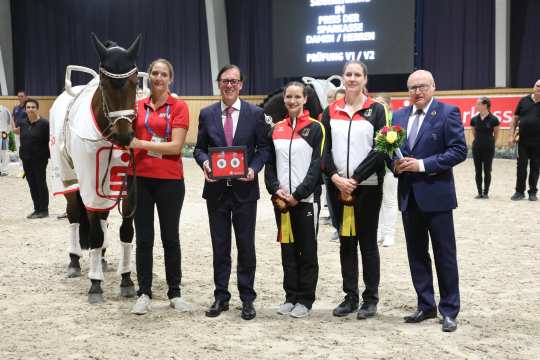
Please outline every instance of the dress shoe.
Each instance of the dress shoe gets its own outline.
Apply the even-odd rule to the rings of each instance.
[[[511,200],[516,201],[521,200],[525,198],[525,195],[523,193],[519,192],[515,192],[511,197]]]
[[[344,300],[343,302],[336,307],[333,311],[333,315],[337,317],[342,317],[352,313],[357,310],[358,306],[359,305],[348,300]]]
[[[250,320],[256,317],[256,312],[252,302],[248,301],[244,301],[242,305],[241,318],[245,320]]]
[[[32,219],[35,214],[37,214],[37,211],[35,211],[31,213],[26,216],[27,219]]]
[[[538,201],[537,195],[533,193],[529,194],[529,201]]]
[[[228,311],[229,309],[229,302],[227,301],[219,300],[215,300],[213,304],[211,306],[204,314],[208,317],[216,317],[220,315],[222,311]]]
[[[377,304],[373,304],[373,303],[369,304],[363,303],[357,313],[357,319],[359,320],[363,320],[376,315],[377,311]]]
[[[436,318],[437,314],[437,311],[434,307],[433,309],[426,311],[421,310],[419,309],[412,314],[408,316],[405,316],[404,319],[406,323],[416,323],[421,322],[427,319]]]
[[[483,199],[489,199],[489,195],[486,193],[485,192],[482,196]]]
[[[49,212],[47,211],[36,212],[31,218],[34,219],[36,219],[45,218],[49,216]]]
[[[454,332],[457,328],[457,322],[455,318],[452,318],[448,316],[444,316],[443,318],[442,325],[442,331],[445,332]]]

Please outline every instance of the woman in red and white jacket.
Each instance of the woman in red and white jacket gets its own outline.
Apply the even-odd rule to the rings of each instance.
[[[152,296],[152,280],[154,229],[154,206],[157,207],[164,253],[164,258],[168,291],[167,295],[170,300],[170,306],[179,311],[188,311],[191,307],[181,296],[180,286],[181,278],[181,256],[179,236],[179,227],[180,215],[185,193],[181,155],[189,124],[189,115],[187,103],[170,95],[169,87],[174,78],[174,71],[170,62],[164,59],[157,59],[151,63],[148,70],[151,87],[151,96],[138,101],[135,128],[135,137],[130,146],[135,149],[137,191],[135,221],[136,241],[136,263],[139,288],[137,301],[132,309],[132,313],[144,314],[149,310]]]
[[[382,199],[382,186],[384,175],[385,155],[374,150],[376,132],[385,125],[385,111],[382,105],[374,101],[364,93],[367,80],[367,67],[362,62],[350,61],[344,65],[343,76],[345,84],[345,97],[330,104],[323,114],[322,122],[326,130],[327,144],[323,160],[324,171],[330,178],[328,190],[339,227],[340,243],[340,258],[343,281],[343,289],[346,294],[344,301],[333,310],[334,316],[345,316],[357,310],[357,319],[364,319],[374,316],[377,310],[379,281],[380,277],[380,263],[377,242],[377,230],[379,211]],[[362,304],[359,310],[358,263],[358,245],[362,256],[362,270],[365,289],[362,294]]]
[[[316,239],[318,227],[319,204],[314,198],[315,189],[320,188],[321,170],[321,160],[324,144],[324,129],[321,123],[311,118],[308,111],[303,108],[307,99],[304,83],[292,82],[286,85],[284,92],[284,102],[289,115],[274,126],[271,133],[272,141],[272,158],[265,166],[265,181],[267,189],[273,196],[278,233],[278,240],[281,244],[282,263],[284,274],[283,286],[285,291],[285,302],[277,308],[279,314],[300,318],[308,315],[315,299],[315,293],[318,276],[317,243]]]

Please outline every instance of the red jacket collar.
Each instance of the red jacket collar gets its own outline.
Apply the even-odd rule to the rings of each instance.
[[[297,124],[296,128],[299,125],[309,121],[310,117],[310,114],[308,110],[304,109],[302,115],[300,115],[297,119]],[[291,116],[288,116],[284,119],[289,126],[292,127],[292,119],[289,117]]]

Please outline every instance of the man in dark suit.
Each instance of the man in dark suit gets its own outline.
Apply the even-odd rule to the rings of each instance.
[[[234,65],[226,65],[220,71],[217,79],[221,95],[221,101],[202,109],[200,113],[197,143],[194,152],[194,157],[203,170],[206,181],[204,186],[203,195],[207,202],[213,252],[213,260],[215,289],[214,294],[215,300],[205,315],[209,317],[216,317],[223,311],[228,310],[231,295],[228,289],[231,267],[231,223],[234,228],[238,252],[237,279],[242,305],[241,317],[246,320],[252,319],[257,315],[252,303],[257,296],[253,288],[256,266],[255,247],[254,243],[257,201],[260,196],[257,175],[269,158],[270,154],[269,141],[267,136],[268,130],[263,110],[238,98],[243,84],[243,79],[240,69]],[[248,172],[246,177],[235,180],[213,180],[209,162],[208,149],[212,147],[240,146],[246,146]]]
[[[394,114],[393,123],[407,129],[407,138],[401,150],[405,158],[394,161],[393,168],[398,177],[398,199],[404,226],[410,268],[413,284],[418,296],[417,310],[411,315],[404,318],[406,323],[415,323],[438,316],[434,294],[431,261],[428,251],[431,238],[440,292],[439,310],[443,318],[442,330],[446,332],[456,331],[457,327],[456,318],[460,308],[460,299],[455,237],[452,210],[457,207],[457,203],[452,168],[466,159],[467,150],[459,108],[436,101],[433,97],[435,89],[435,82],[430,72],[418,69],[409,76],[407,84],[409,91],[411,105],[403,108]]]

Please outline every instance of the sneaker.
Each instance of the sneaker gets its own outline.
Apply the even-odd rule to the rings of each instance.
[[[377,312],[377,304],[369,304],[363,303],[357,313],[357,319],[362,320],[375,316]]]
[[[307,307],[302,304],[298,303],[294,306],[294,307],[290,313],[290,316],[296,318],[301,318],[306,317],[309,315],[310,311]]]
[[[519,192],[516,192],[512,195],[511,200],[516,201],[521,200],[525,198],[524,194]]]
[[[131,311],[131,313],[139,315],[143,315],[150,311],[151,307],[151,300],[149,296],[145,294],[141,294],[143,295],[140,295],[133,307]]]
[[[537,195],[533,193],[529,194],[529,201],[538,201]]]
[[[330,241],[336,242],[339,241],[339,235],[337,230],[334,230],[334,231],[331,236]]]
[[[277,313],[281,315],[286,315],[290,314],[293,309],[294,309],[295,305],[289,302],[288,302],[281,304],[278,308]]]
[[[170,300],[170,307],[175,309],[176,311],[181,312],[187,312],[191,311],[191,305],[181,297],[175,297],[171,299]]]

